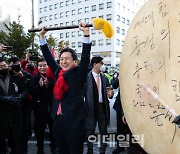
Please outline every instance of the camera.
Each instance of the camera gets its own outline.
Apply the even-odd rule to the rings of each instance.
[[[28,60],[37,61],[39,60],[38,53],[38,52],[28,52],[32,55],[28,58],[30,59]]]
[[[21,69],[20,64],[15,64],[11,65],[12,70],[16,71],[14,72],[19,72]]]
[[[13,49],[13,47],[11,46],[4,46],[5,49],[4,50],[8,51],[12,51]]]

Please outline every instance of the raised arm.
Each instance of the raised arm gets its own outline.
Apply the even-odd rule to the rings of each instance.
[[[48,65],[51,69],[54,74],[55,74],[55,73],[60,66],[58,64],[55,60],[47,44],[45,37],[46,32],[44,28],[45,27],[43,27],[39,34],[40,38],[39,42],[40,40],[40,43],[42,52],[45,59]]]

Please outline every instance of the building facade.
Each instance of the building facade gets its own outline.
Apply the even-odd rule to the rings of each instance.
[[[101,32],[93,29],[92,27],[91,31],[92,51],[92,56],[99,55],[103,57],[106,65],[111,66],[119,66],[121,53],[124,41],[127,31],[134,16],[139,9],[145,2],[147,0],[102,0],[104,1],[98,0],[39,0],[38,7],[38,17],[39,21],[41,21],[43,26],[50,27],[54,27],[70,25],[77,25],[81,22],[87,22],[91,23],[94,18],[102,18],[108,21],[112,24],[114,31],[114,36],[110,39],[105,38]],[[61,40],[65,41],[69,41],[69,46],[74,49],[76,49],[78,55],[80,55],[82,46],[82,36],[81,38],[82,33],[77,29],[73,29],[69,30],[64,30],[56,31],[52,32],[53,37],[57,38],[60,42]]]

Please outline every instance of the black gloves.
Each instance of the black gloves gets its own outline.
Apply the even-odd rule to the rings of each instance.
[[[179,115],[176,117],[175,118],[172,122],[173,123],[177,124],[180,129],[180,115]]]
[[[15,96],[0,96],[0,101],[7,103],[9,103],[14,106],[19,107],[20,107],[21,97]]]

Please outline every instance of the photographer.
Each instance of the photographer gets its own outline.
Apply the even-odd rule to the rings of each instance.
[[[24,153],[27,152],[28,146],[28,121],[29,111],[29,107],[28,94],[25,99],[21,102],[22,117],[22,121],[23,137],[22,135],[23,139],[23,149]],[[24,76],[27,80],[27,85],[31,78],[31,74],[25,71],[21,68],[20,59],[17,57],[12,57],[8,59],[8,68],[10,72],[16,76],[22,77]]]
[[[38,68],[34,66],[34,62],[32,60],[34,59],[30,59],[33,57],[32,56],[30,52],[27,52],[26,55],[25,59],[22,59],[21,64],[21,66],[23,69],[31,74],[31,78],[32,77],[38,73]]]
[[[22,152],[22,122],[21,105],[22,99],[23,101],[26,96],[27,92],[25,89],[26,85],[26,80],[24,76],[19,77],[21,76],[16,75],[11,72],[8,71],[8,67],[6,62],[1,57],[0,60],[0,114],[0,143],[4,143],[4,142],[7,138],[10,141],[11,153],[17,154],[21,154]],[[0,144],[0,153],[3,153],[5,150],[5,144],[4,145]]]

